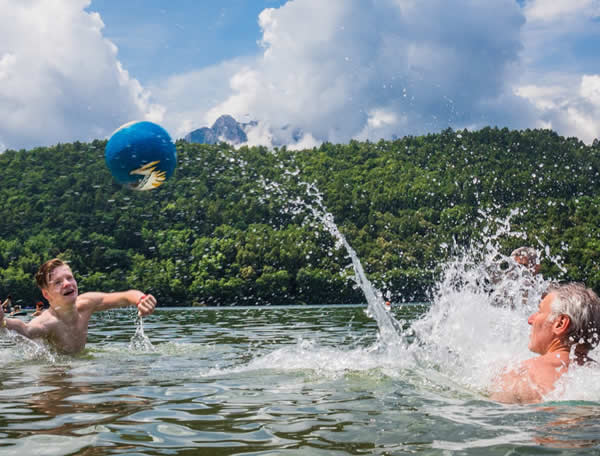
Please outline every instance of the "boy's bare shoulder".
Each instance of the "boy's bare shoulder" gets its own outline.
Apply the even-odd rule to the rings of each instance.
[[[55,314],[52,310],[53,309],[47,309],[39,315],[33,318],[32,319],[29,323],[31,325],[40,324],[48,324],[55,321],[59,321],[58,320]]]
[[[29,321],[26,325],[27,329],[25,335],[31,338],[41,338],[49,336],[60,327],[60,322],[55,313],[48,309],[38,316]]]
[[[94,307],[100,302],[101,302],[103,297],[106,293],[96,292],[87,292],[82,294],[77,297],[76,306],[79,312],[89,311],[93,311]]]

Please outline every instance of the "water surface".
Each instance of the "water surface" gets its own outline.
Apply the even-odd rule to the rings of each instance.
[[[209,454],[223,455],[246,454],[443,454],[590,454],[590,450],[600,451],[600,400],[566,397],[539,405],[501,405],[488,400],[480,380],[465,370],[460,349],[443,357],[424,341],[406,340],[407,346],[381,348],[376,323],[365,315],[365,306],[222,308],[160,308],[143,322],[151,347],[135,344],[135,316],[130,310],[96,314],[91,321],[89,341],[85,353],[76,357],[59,356],[19,338],[1,336],[0,447],[1,455],[130,454],[163,455]],[[427,324],[428,305],[406,305],[392,309],[397,320],[416,327]],[[430,326],[429,335],[443,334]],[[572,381],[577,382],[589,377],[580,374]],[[451,367],[458,357],[459,372]]]

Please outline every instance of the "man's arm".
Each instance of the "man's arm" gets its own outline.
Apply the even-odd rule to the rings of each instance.
[[[81,310],[86,310],[92,313],[117,308],[131,306],[137,306],[140,315],[145,316],[153,313],[156,303],[156,299],[151,295],[147,295],[138,290],[129,290],[122,292],[105,293],[99,292],[91,292],[82,294],[79,298],[80,302]]]

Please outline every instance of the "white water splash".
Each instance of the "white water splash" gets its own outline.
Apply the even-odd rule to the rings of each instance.
[[[301,199],[287,200],[291,211],[300,212],[299,208],[307,209],[347,251],[352,261],[356,282],[363,292],[368,304],[368,315],[376,320],[379,330],[379,341],[373,348],[329,349],[303,340],[295,347],[287,347],[255,360],[247,367],[259,369],[275,366],[285,369],[309,368],[327,376],[354,370],[384,369],[391,376],[407,370],[418,374],[417,380],[449,386],[451,391],[485,396],[501,370],[537,355],[528,351],[529,329],[528,318],[537,308],[542,295],[550,283],[540,275],[535,275],[502,253],[501,241],[518,239],[522,245],[537,244],[541,255],[565,272],[560,253],[551,255],[550,248],[537,239],[529,240],[526,232],[512,230],[511,219],[521,213],[517,210],[512,210],[505,219],[494,218],[487,212],[479,212],[483,222],[482,237],[463,248],[454,245],[451,259],[441,266],[441,275],[431,292],[431,304],[428,311],[405,331],[386,309],[382,295],[368,280],[356,253],[339,230],[323,202],[322,196],[315,186],[301,182],[306,188],[311,204]],[[600,367],[576,368],[561,379],[556,388],[546,399],[600,401]],[[265,182],[265,187],[284,197],[286,193],[279,185]],[[288,173],[291,178],[298,173]]]
[[[354,277],[357,284],[361,289],[368,303],[367,312],[368,316],[376,320],[379,330],[380,343],[384,346],[391,346],[405,345],[400,323],[386,310],[384,300],[381,292],[374,287],[368,279],[357,254],[340,231],[334,221],[333,215],[326,210],[322,196],[314,185],[307,185],[308,194],[312,196],[314,200],[313,204],[305,203],[306,207],[311,211],[314,217],[318,219],[339,244],[343,245],[350,256],[355,275]]]
[[[155,349],[150,340],[145,334],[143,324],[143,318],[137,315],[136,322],[136,329],[135,333],[132,337],[129,344],[129,350],[139,352],[154,352]]]
[[[58,356],[54,349],[42,340],[31,340],[13,331],[4,330],[4,334],[0,335],[0,364],[4,365],[10,362],[21,361],[41,360],[54,364],[57,360]]]
[[[335,239],[337,248],[343,246],[349,255],[354,274],[353,279],[364,295],[368,305],[367,310],[367,315],[376,320],[379,331],[379,347],[383,349],[391,347],[405,346],[407,343],[404,338],[401,325],[386,308],[382,293],[374,287],[367,277],[363,267],[355,251],[348,242],[335,223],[333,215],[328,211],[324,203],[322,195],[314,184],[310,184],[300,180],[296,183],[305,189],[305,193],[310,202],[302,198],[292,199],[283,187],[277,183],[262,178],[261,183],[267,195],[278,195],[284,199],[287,210],[298,215],[303,210],[308,210],[311,214]],[[286,171],[285,176],[290,179],[297,180],[299,175],[299,170],[294,171]]]

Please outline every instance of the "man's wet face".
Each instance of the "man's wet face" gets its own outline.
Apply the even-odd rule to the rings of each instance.
[[[533,352],[541,354],[545,354],[554,338],[554,334],[552,330],[552,322],[549,318],[551,314],[551,303],[555,297],[554,294],[550,293],[540,302],[538,311],[533,314],[529,317],[528,322],[531,326],[529,344],[528,348]]]

